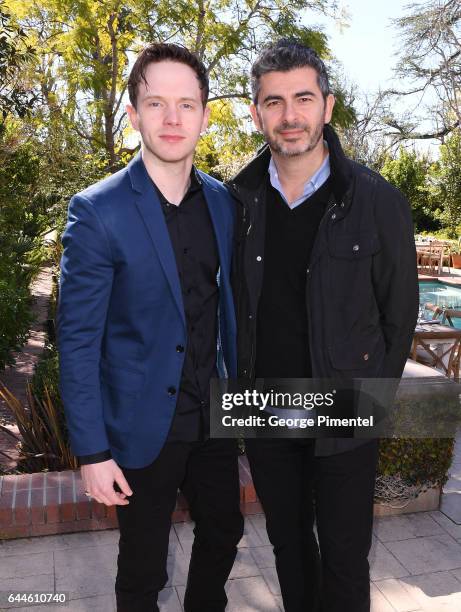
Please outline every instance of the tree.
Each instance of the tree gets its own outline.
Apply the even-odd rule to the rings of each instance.
[[[0,126],[0,136],[3,131],[5,118],[12,113],[22,116],[33,107],[34,97],[26,90],[21,82],[21,69],[33,56],[33,48],[26,44],[26,35],[23,29],[12,24],[11,16],[6,10],[2,2],[0,2]]]
[[[449,137],[444,144],[440,146],[440,160],[432,166],[429,177],[429,182],[430,190],[435,200],[439,203],[440,209],[440,218],[442,222],[448,229],[450,237],[454,238],[458,236],[458,227],[461,223],[461,131],[455,130]]]
[[[395,158],[387,157],[381,170],[381,174],[392,184],[400,190],[407,198],[411,206],[413,214],[413,220],[418,231],[429,231],[438,229],[440,225],[437,219],[437,214],[431,205],[432,201],[430,195],[427,184],[426,179],[430,163],[427,158],[420,156],[414,151],[409,151],[401,146],[398,156]]]
[[[357,109],[354,120],[348,125],[339,128],[342,144],[347,155],[354,160],[379,172],[387,156],[391,155],[396,145],[385,137],[385,127],[383,123],[384,99],[382,92],[372,95],[360,95],[357,91],[357,87],[353,84],[348,90],[346,100],[349,107]]]
[[[325,0],[160,0],[155,3],[145,0],[101,0],[96,3],[89,0],[8,0],[18,18],[18,22],[41,51],[40,60],[36,65],[45,112],[60,117],[63,125],[76,132],[91,145],[92,151],[105,154],[109,170],[116,170],[135,149],[132,141],[127,143],[128,130],[123,106],[126,96],[126,82],[132,55],[149,41],[169,41],[185,44],[203,60],[209,71],[211,83],[211,102],[214,108],[215,124],[207,143],[210,152],[226,147],[235,154],[245,154],[250,139],[242,110],[249,100],[248,75],[251,62],[265,41],[283,36],[294,36],[315,48],[326,61],[332,58],[323,32],[302,26],[301,14],[308,10],[334,15],[336,8],[334,1]],[[345,104],[343,92],[338,89],[334,120],[337,125],[348,125],[354,117],[354,110]],[[226,128],[234,123],[241,138],[237,141]]]
[[[457,0],[431,0],[417,4],[413,4],[408,7],[408,14],[393,21],[400,29],[403,42],[400,60],[396,70],[398,78],[412,81],[413,86],[400,90],[389,90],[388,93],[395,101],[402,97],[415,101],[414,108],[402,117],[388,116],[387,123],[392,129],[391,135],[398,139],[439,139],[443,141],[445,137],[461,126],[461,3]],[[421,130],[420,122],[430,116],[433,121],[429,129]],[[424,109],[424,117],[417,117],[418,109]],[[428,99],[436,100],[427,107],[426,103]]]

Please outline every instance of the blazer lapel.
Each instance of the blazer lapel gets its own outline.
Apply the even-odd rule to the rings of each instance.
[[[229,259],[227,251],[227,224],[223,213],[225,208],[220,204],[221,196],[220,192],[211,184],[207,180],[206,174],[200,173],[202,181],[204,194],[214,229],[217,244],[220,266],[227,276],[229,272]]]
[[[133,188],[137,193],[135,203],[142,217],[152,241],[167,279],[184,325],[186,325],[182,295],[175,257],[162,209],[154,187],[141,158],[141,152],[129,164],[128,169]]]

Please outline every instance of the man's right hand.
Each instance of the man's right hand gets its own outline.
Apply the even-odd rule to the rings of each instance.
[[[126,497],[132,495],[132,491],[129,486],[121,470],[113,459],[105,461],[81,466],[82,479],[85,491],[98,502],[108,506],[117,505],[128,505],[129,501]],[[114,488],[115,482],[122,492],[117,492]]]

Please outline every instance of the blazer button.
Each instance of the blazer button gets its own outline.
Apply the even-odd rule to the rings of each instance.
[[[369,358],[369,354],[367,353],[363,355],[363,358],[366,362]]]
[[[177,345],[176,347],[176,351],[179,353],[183,353],[184,351],[184,346],[182,345]]]
[[[354,252],[358,252],[360,247],[359,246],[358,244],[355,244],[352,248]]]
[[[172,386],[170,386],[167,391],[168,391],[168,395],[170,396],[174,396],[176,393],[176,388]]]

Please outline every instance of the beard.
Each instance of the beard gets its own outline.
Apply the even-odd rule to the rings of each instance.
[[[298,122],[291,123],[285,122],[275,128],[273,135],[269,133],[261,122],[262,132],[266,141],[269,145],[272,151],[286,157],[294,157],[302,155],[313,150],[317,145],[323,135],[324,122],[322,120],[312,128],[305,124],[297,123]],[[290,129],[304,130],[308,136],[307,141],[299,145],[298,148],[292,148],[280,142],[277,138],[277,134],[281,131]]]

